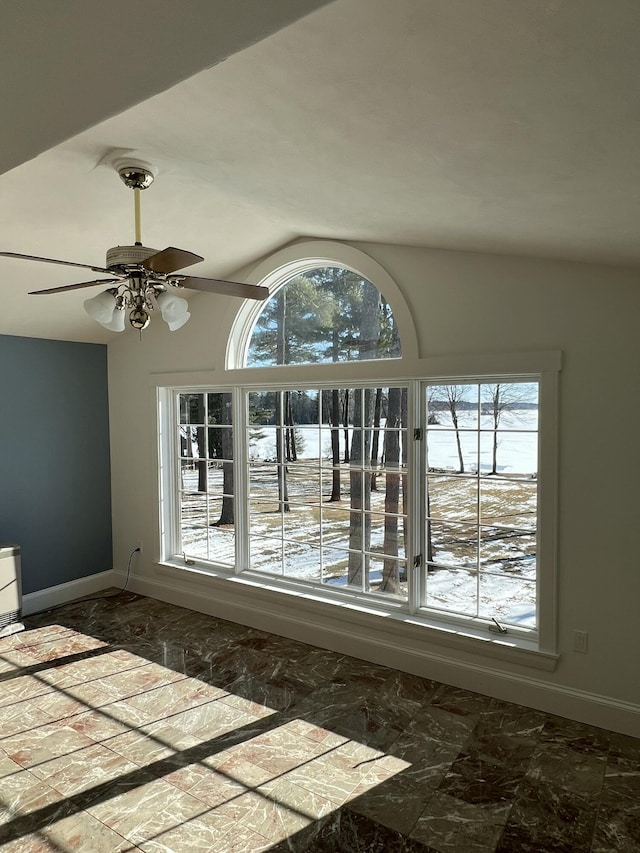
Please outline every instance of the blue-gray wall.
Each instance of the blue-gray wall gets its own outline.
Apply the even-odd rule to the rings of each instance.
[[[0,544],[15,544],[21,547],[23,592],[29,593],[112,568],[110,473],[106,346],[0,335]]]

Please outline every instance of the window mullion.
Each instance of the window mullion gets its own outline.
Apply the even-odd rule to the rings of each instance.
[[[557,543],[558,445],[558,424],[556,415],[558,404],[558,374],[553,373],[540,382],[540,405],[541,420],[539,424],[538,441],[539,464],[538,469],[538,499],[536,525],[537,533],[537,549],[539,565],[537,576],[537,602],[539,617],[540,648],[553,651],[557,646]]]
[[[407,493],[408,507],[406,512],[408,533],[405,545],[406,550],[408,586],[408,607],[410,613],[414,613],[420,608],[425,595],[426,559],[426,536],[425,531],[426,519],[425,506],[426,484],[426,407],[424,403],[426,396],[426,387],[419,381],[407,382],[407,418],[405,439],[408,443],[407,464]],[[421,555],[420,565],[414,566],[416,555]],[[415,429],[420,429],[421,439],[415,439]]]
[[[180,419],[179,392],[171,392],[169,401],[170,407],[169,417],[171,418],[171,436],[167,439],[172,443],[177,463],[172,466],[169,473],[172,483],[172,493],[176,508],[171,521],[171,543],[173,554],[183,555],[181,519],[182,515],[183,486],[182,477],[181,442],[178,434]]]
[[[249,499],[248,476],[248,393],[239,387],[232,390],[232,416],[234,467],[234,506],[236,526],[235,549],[236,557],[234,573],[239,574],[249,566],[249,524],[248,513]]]
[[[280,575],[284,577],[285,555],[285,514],[289,505],[288,498],[288,483],[286,477],[286,443],[285,439],[286,419],[285,405],[287,400],[285,391],[277,390],[277,396],[280,404],[276,406],[277,420],[276,427],[277,459],[279,460],[277,472],[279,484],[279,521],[280,527],[279,531],[280,547]]]
[[[481,565],[481,547],[482,535],[481,502],[482,497],[481,492],[482,487],[481,470],[481,447],[482,425],[482,402],[480,398],[480,389],[478,389],[477,410],[477,423],[478,425],[476,447],[476,479],[477,483],[476,494],[476,533],[477,537],[476,556],[476,608],[475,616],[479,616]]]
[[[160,543],[160,559],[171,559],[178,551],[178,540],[180,504],[179,483],[180,449],[176,434],[178,427],[178,419],[176,402],[177,396],[171,389],[158,389],[158,404],[160,412],[158,442],[161,469],[158,484],[160,503],[159,523],[161,532]]]

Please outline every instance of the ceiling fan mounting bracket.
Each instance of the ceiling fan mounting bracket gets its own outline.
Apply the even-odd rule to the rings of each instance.
[[[148,188],[153,183],[155,176],[155,171],[149,164],[142,161],[127,159],[123,159],[116,162],[114,165],[121,179],[125,185],[131,189],[135,189],[142,190]]]

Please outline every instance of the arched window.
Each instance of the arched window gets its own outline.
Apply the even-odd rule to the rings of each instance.
[[[224,576],[245,576],[250,583],[289,595],[308,589],[320,601],[355,608],[371,606],[415,624],[486,640],[489,632],[508,633],[512,645],[553,652],[555,645],[554,495],[548,488],[542,503],[539,479],[553,482],[555,397],[559,354],[486,355],[475,353],[421,359],[412,311],[395,281],[373,258],[352,247],[321,241],[293,244],[260,263],[244,280],[269,287],[269,300],[243,302],[230,326],[224,371],[190,386],[168,384],[160,398],[162,450],[163,562]]]
[[[401,359],[412,363],[418,356],[417,334],[410,309],[393,278],[372,258],[354,247],[328,241],[310,241],[293,244],[260,263],[245,279],[249,283],[260,284],[269,288],[272,297],[265,303],[247,300],[239,309],[229,334],[225,363],[227,370],[304,365],[325,365],[327,370],[334,370],[332,366],[361,364],[365,374],[368,364]]]
[[[256,321],[250,336],[246,367],[282,365],[331,363],[394,358],[401,357],[400,337],[392,310],[384,296],[371,282],[355,271],[341,266],[319,266],[291,276],[266,303]]]

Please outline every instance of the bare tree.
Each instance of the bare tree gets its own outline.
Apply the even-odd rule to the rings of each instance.
[[[482,385],[482,410],[488,412],[492,420],[493,435],[492,452],[492,465],[490,474],[497,474],[498,429],[504,412],[517,407],[519,403],[525,400],[527,395],[527,386],[523,383],[499,383]]]
[[[459,473],[465,473],[464,461],[461,444],[459,425],[460,405],[464,398],[466,387],[462,385],[447,385],[443,387],[445,397],[445,401],[451,417],[455,432],[458,456],[459,460]]]

